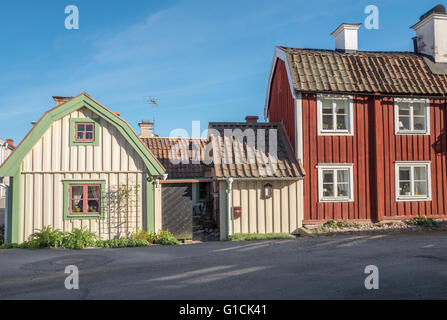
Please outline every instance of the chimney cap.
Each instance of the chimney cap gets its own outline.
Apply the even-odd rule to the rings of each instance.
[[[446,9],[444,5],[440,4],[439,4],[424,14],[420,17],[420,21],[424,20],[426,18],[432,14],[434,13],[439,14],[446,14]]]
[[[257,122],[259,118],[258,116],[246,116],[245,119],[247,123],[257,123]]]
[[[56,96],[51,97],[53,98],[56,103],[56,106],[58,106],[69,101],[73,99],[73,97]]]
[[[342,31],[347,30],[353,30],[357,31],[361,26],[363,24],[359,23],[347,23],[343,22],[330,34],[335,37],[339,35]]]

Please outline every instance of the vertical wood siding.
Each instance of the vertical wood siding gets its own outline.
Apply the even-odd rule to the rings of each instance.
[[[56,121],[52,125],[23,160],[22,165],[22,182],[23,190],[22,194],[21,223],[20,237],[22,241],[26,240],[31,233],[48,225],[64,231],[70,231],[74,228],[86,228],[106,239],[117,237],[122,237],[143,228],[143,195],[142,191],[144,169],[144,165],[142,161],[132,148],[115,128],[104,120],[100,119],[100,146],[70,146],[69,124],[70,118],[100,118],[95,114],[84,107]],[[106,180],[106,207],[104,220],[64,220],[64,207],[63,180]],[[130,187],[138,185],[140,191],[131,193],[130,204],[126,205],[122,203],[118,206],[112,199],[118,188],[124,184]]]
[[[281,122],[284,126],[295,152],[295,104],[290,88],[285,63],[281,59],[277,59],[275,70],[272,79],[269,102],[269,122]]]

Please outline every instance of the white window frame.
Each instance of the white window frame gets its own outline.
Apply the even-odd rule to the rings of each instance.
[[[319,136],[350,136],[354,135],[354,125],[353,102],[353,96],[347,95],[335,95],[321,94],[317,96],[317,111],[318,133]],[[344,100],[347,102],[348,122],[348,130],[340,130],[336,129],[336,125],[335,125],[333,130],[323,130],[323,106],[322,99],[333,99],[333,114],[335,115],[335,100]],[[334,117],[334,124],[336,124],[336,115]]]
[[[395,161],[395,196],[396,202],[422,201],[431,201],[431,161]],[[426,168],[427,192],[427,196],[417,196],[413,195],[414,193],[414,181],[413,177],[414,173],[413,167],[419,167],[424,165]],[[410,174],[410,179],[411,195],[405,196],[400,195],[400,190],[399,167],[411,167]]]
[[[319,202],[354,202],[354,185],[353,168],[353,164],[321,164],[317,165],[318,173],[318,182],[319,198]],[[349,177],[348,181],[349,181],[348,187],[349,193],[348,197],[324,197],[323,192],[323,170],[349,170]],[[337,176],[335,173],[334,178],[334,185],[337,186]]]
[[[401,98],[395,98],[394,101],[395,134],[398,135],[430,135],[430,113],[429,108],[430,104],[428,99],[423,99]],[[424,103],[425,105],[425,130],[399,130],[399,102],[410,103],[410,128],[413,128],[414,124],[413,105],[414,102],[420,103]]]

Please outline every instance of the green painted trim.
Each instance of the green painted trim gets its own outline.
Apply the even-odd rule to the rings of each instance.
[[[99,146],[100,144],[100,125],[99,123],[100,119],[98,118],[70,118],[70,146]],[[76,135],[76,123],[80,123],[78,122],[87,123],[92,123],[95,125],[95,129],[94,136],[95,137],[94,141],[76,141],[75,137]]]
[[[64,214],[64,220],[102,220],[105,218],[106,196],[106,184],[105,180],[63,180],[64,188],[64,208],[63,206]],[[72,216],[69,213],[70,202],[69,195],[69,186],[73,184],[101,184],[101,210],[100,215],[92,215],[88,214]]]
[[[11,176],[19,169],[24,158],[52,124],[55,121],[80,108],[85,107],[113,125],[124,137],[142,159],[145,165],[152,176],[157,176],[162,175],[166,172],[160,164],[135,133],[128,123],[109,110],[98,103],[86,94],[84,93],[69,101],[45,113],[39,121],[28,134],[8,159],[4,163],[0,168],[0,177]]]
[[[8,211],[10,211],[9,222],[9,238],[12,243],[20,243],[20,224],[21,202],[21,198],[22,194],[21,189],[21,170],[17,170],[17,171],[12,177],[10,184],[10,192],[9,197],[11,198],[10,202],[10,206]]]
[[[153,183],[146,180],[146,231],[151,232],[155,232],[155,190],[154,185]],[[148,175],[146,175],[147,179]]]

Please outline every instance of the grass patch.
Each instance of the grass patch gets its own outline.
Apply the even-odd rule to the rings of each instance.
[[[253,234],[237,233],[239,234],[234,234],[229,236],[229,241],[246,241],[267,240],[288,239],[293,239],[296,237],[292,235],[287,233],[277,233],[257,234]]]

